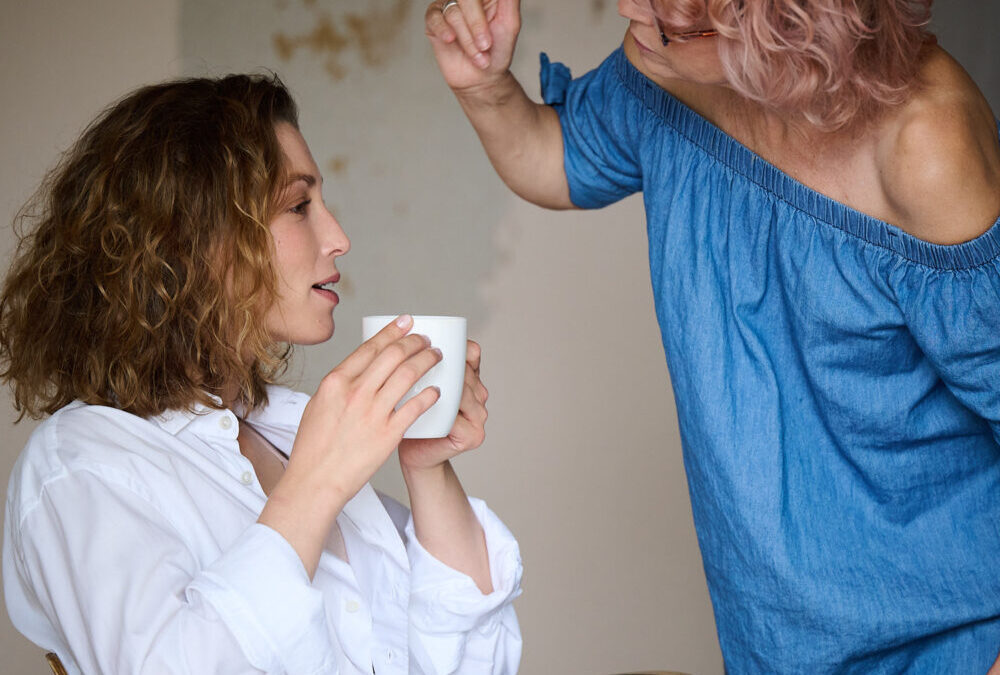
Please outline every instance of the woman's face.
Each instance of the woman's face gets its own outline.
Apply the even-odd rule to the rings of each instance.
[[[265,316],[265,324],[273,339],[294,344],[316,344],[329,339],[334,333],[333,311],[340,299],[332,288],[340,277],[335,260],[349,250],[350,242],[340,225],[324,204],[322,194],[322,178],[302,134],[290,123],[278,123],[276,133],[288,164],[289,181],[278,197],[278,213],[269,224],[273,242],[273,262],[277,277],[277,297]]]
[[[662,44],[659,24],[652,3],[658,0],[619,0],[618,5],[619,14],[630,21],[626,40],[634,43],[639,60],[635,65],[648,77],[654,80],[679,80],[700,84],[723,85],[727,82],[718,52],[718,37],[672,40],[667,46]],[[704,30],[712,28],[706,19],[697,25],[691,26],[688,30]],[[667,33],[668,38],[675,37]]]

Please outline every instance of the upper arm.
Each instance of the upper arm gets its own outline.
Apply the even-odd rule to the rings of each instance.
[[[616,51],[597,68],[574,80],[565,66],[542,59],[543,100],[555,111],[548,118],[561,129],[562,165],[571,203],[578,208],[598,208],[608,205],[642,189],[642,171],[639,150],[643,132],[649,127],[646,107],[626,85],[621,72],[633,72],[622,52]]]
[[[140,487],[141,471],[135,477],[114,467],[102,467],[100,474],[85,468],[69,471],[57,479],[48,481],[36,500],[10,523],[17,557],[17,606],[14,612],[29,629],[29,637],[44,637],[50,625],[81,672],[243,673],[283,669],[295,673],[333,657],[321,590],[313,588],[297,554],[277,532],[254,522],[218,551],[205,531],[190,523],[181,531],[179,519],[190,520],[190,503],[181,500],[165,503],[166,493],[149,494]],[[259,583],[266,570],[267,584]],[[177,644],[187,648],[178,654]]]
[[[932,243],[950,245],[962,243],[980,236],[994,224],[1000,214],[1000,153],[995,122],[978,108],[963,102],[944,102],[925,106],[902,121],[880,151],[879,168],[884,192],[899,220],[896,224],[914,236]]]
[[[16,538],[17,574],[9,583],[17,599],[11,619],[25,622],[31,639],[56,639],[59,644],[45,644],[85,672],[138,669],[139,664],[170,663],[171,637],[183,635],[204,656],[220,654],[230,663],[241,651],[230,633],[222,628],[211,607],[200,607],[199,615],[178,616],[184,604],[182,593],[197,569],[196,562],[166,519],[160,517],[143,497],[116,483],[108,483],[83,470],[49,482],[35,504],[13,526],[19,531]],[[173,663],[162,672],[193,673],[201,667],[175,655]]]

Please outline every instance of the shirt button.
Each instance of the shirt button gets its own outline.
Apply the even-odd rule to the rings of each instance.
[[[350,600],[345,603],[345,608],[348,613],[356,613],[360,608],[360,604],[355,600]]]
[[[219,421],[219,425],[222,429],[227,430],[232,427],[232,419],[227,415],[222,417],[221,417]]]
[[[387,650],[387,662],[392,662],[394,656],[394,652],[390,649],[391,650]]]
[[[253,481],[253,477],[250,471],[244,471],[240,478],[241,482],[245,485],[250,485]]]

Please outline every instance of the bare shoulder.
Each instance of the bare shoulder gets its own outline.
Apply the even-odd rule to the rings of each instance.
[[[937,244],[957,244],[976,238],[992,226],[1000,214],[1000,148],[994,116],[980,91],[958,63],[942,50],[935,48],[926,58],[922,73],[922,85],[912,98],[883,124],[877,150],[877,163],[884,193],[898,217],[898,225],[914,236]]]

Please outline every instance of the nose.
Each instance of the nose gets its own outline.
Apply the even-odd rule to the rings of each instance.
[[[322,245],[324,254],[336,257],[346,254],[350,249],[351,244],[349,239],[336,217],[335,217],[324,204],[323,208],[325,212],[322,225],[323,225],[321,237]]]

